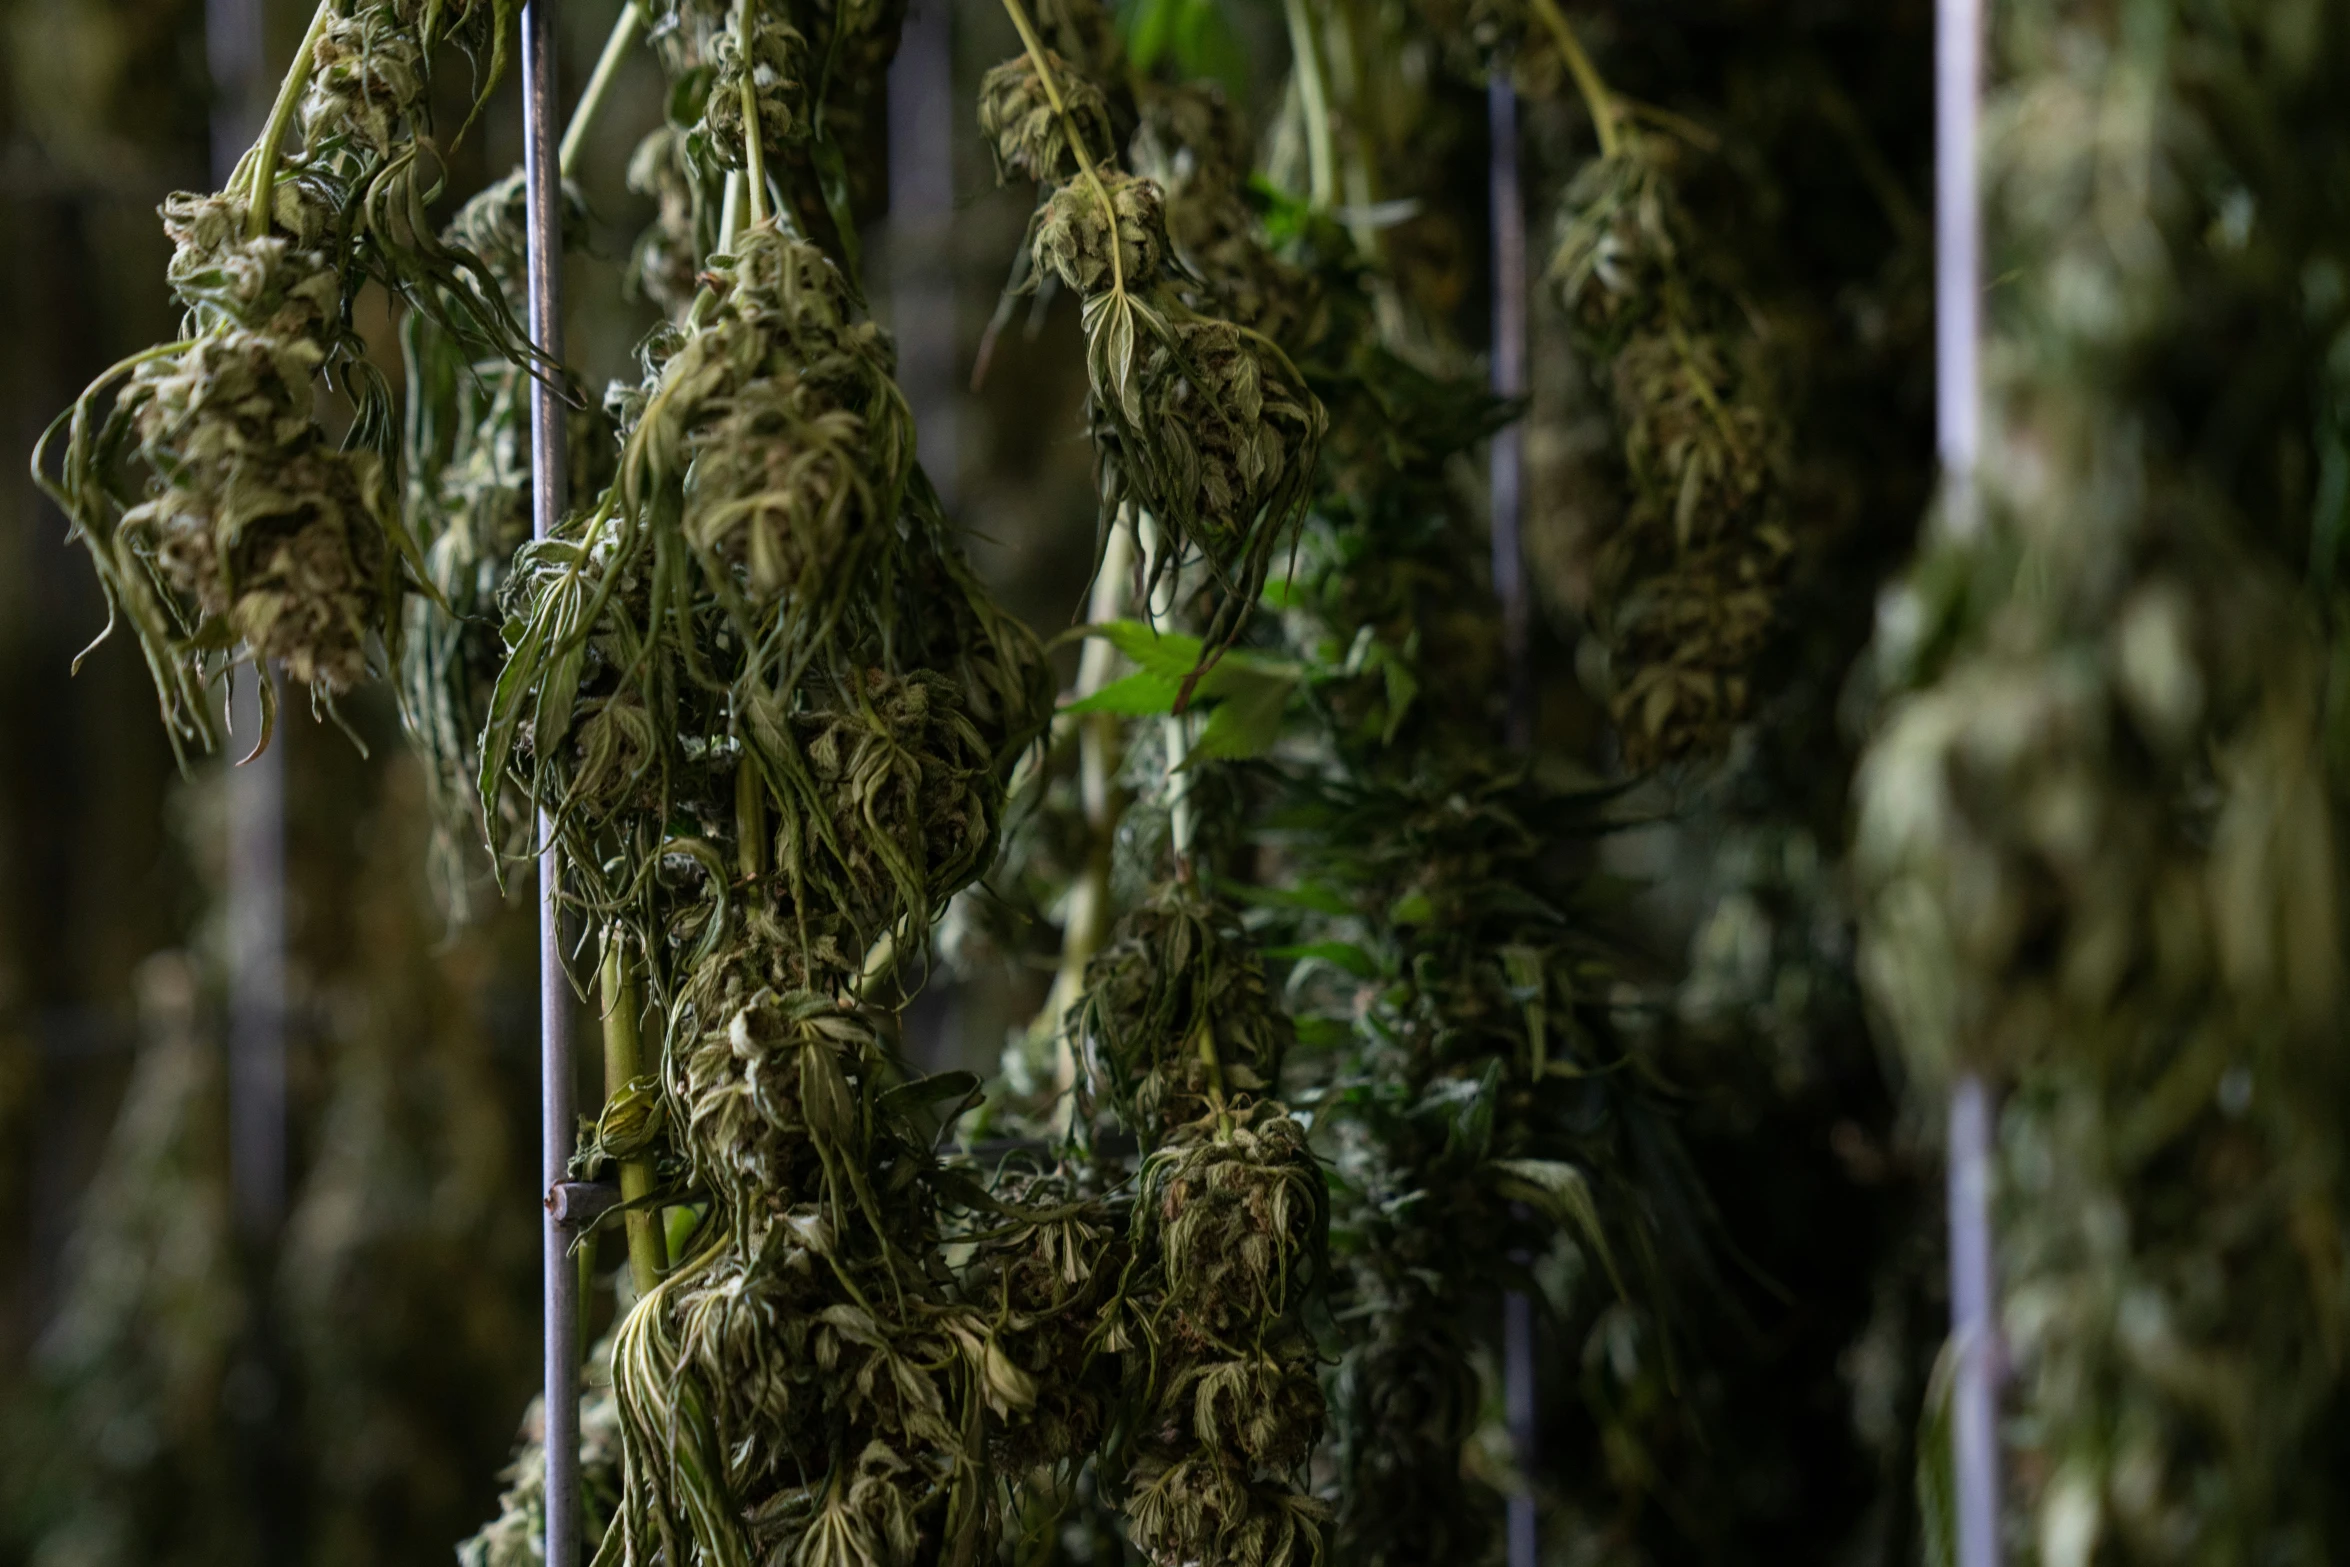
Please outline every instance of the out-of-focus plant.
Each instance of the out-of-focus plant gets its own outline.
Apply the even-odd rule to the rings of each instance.
[[[2271,216],[2309,211],[2306,166],[2269,151],[2321,122],[2319,81],[2342,81],[2344,33],[2288,7],[2250,7],[2223,26],[2191,8],[2152,3],[2127,10],[2019,1],[1995,8],[1996,83],[1985,109],[1991,307],[1986,451],[1973,494],[1945,510],[1914,570],[1880,612],[1879,663],[1890,689],[1863,776],[1855,843],[1865,893],[1863,975],[1926,1096],[1964,1069],[2004,1085],[1997,1188],[2001,1320],[2013,1366],[2014,1531],[2046,1562],[2326,1561],[2339,1553],[2344,1517],[2327,1475],[2339,1460],[2342,1215],[2338,787],[2325,761],[2325,652],[2317,619],[2295,589],[2268,485],[2187,438],[2211,392],[2169,372],[2181,356],[2234,353],[2235,329],[2209,307],[2300,250],[2338,244],[2313,229],[2270,229]],[[2278,409],[2239,412],[2299,440]]]

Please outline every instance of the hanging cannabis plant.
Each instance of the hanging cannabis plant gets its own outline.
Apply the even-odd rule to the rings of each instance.
[[[1568,183],[1550,274],[1576,326],[1578,350],[1602,379],[1615,416],[1628,492],[1621,518],[1599,548],[1593,594],[1611,656],[1612,706],[1630,765],[1636,768],[1721,749],[1726,732],[1752,709],[1752,667],[1775,629],[1777,597],[1795,545],[1783,491],[1787,435],[1776,412],[1769,345],[1720,281],[1707,275],[1674,186],[1686,146],[1670,133],[1636,125],[1601,88],[1591,101],[1601,148]]]
[[[478,857],[468,847],[484,833],[503,852],[514,851],[527,817],[510,795],[477,800],[478,744],[504,658],[498,599],[514,554],[531,533],[529,411],[534,369],[500,357],[481,358],[435,317],[415,311],[401,323],[406,395],[400,452],[405,483],[403,514],[422,555],[430,595],[410,597],[403,612],[400,687],[408,734],[425,762],[436,820],[434,879],[452,916],[462,921],[471,909]],[[446,248],[480,258],[484,277],[464,286],[494,288],[499,307],[519,317],[526,287],[525,186],[518,170],[465,202],[442,237]],[[592,493],[608,481],[613,456],[609,426],[575,394],[568,415],[569,492]],[[584,238],[586,209],[567,192],[563,232],[567,249]]]
[[[648,1199],[706,1200],[709,1215],[675,1260],[655,1257],[612,1347],[622,1466],[618,1508],[599,1559],[642,1563],[689,1548],[713,1560],[855,1561],[985,1553],[1001,1524],[991,1454],[1057,1463],[1095,1430],[1082,1370],[1050,1350],[1070,1282],[1118,1276],[1084,1257],[1106,1231],[948,1181],[932,1152],[942,1126],[933,1105],[968,1089],[913,1080],[891,1049],[896,967],[925,946],[933,916],[993,858],[1008,766],[1040,723],[1044,669],[1034,640],[992,605],[962,562],[913,459],[912,430],[883,335],[863,317],[843,263],[770,214],[771,185],[799,183],[782,150],[829,113],[821,75],[799,69],[797,46],[831,19],[745,6],[723,20],[681,7],[656,16],[652,36],[701,108],[677,140],[690,180],[732,169],[730,197],[688,203],[748,220],[701,263],[702,293],[647,345],[645,380],[615,401],[624,435],[616,478],[588,510],[516,558],[511,646],[484,738],[482,797],[511,772],[548,817],[614,969],[641,975],[663,1021],[658,1063],[615,1091],[584,1159],[649,1165]],[[1060,1283],[1015,1261],[1044,1235],[1067,1250]],[[950,1206],[974,1264],[960,1275],[945,1264]]]
[[[1118,168],[1104,89],[1043,45],[1024,14],[1015,10],[1026,52],[990,70],[980,89],[980,124],[994,148],[999,174],[1033,180],[1042,188],[1028,243],[1034,276],[1053,278],[1082,299],[1097,474],[1105,531],[1131,508],[1155,520],[1158,542],[1147,561],[1146,593],[1169,581],[1186,559],[1197,558],[1217,598],[1206,614],[1205,646],[1210,659],[1233,642],[1263,589],[1277,549],[1298,515],[1310,487],[1326,415],[1286,354],[1265,334],[1186,304],[1175,286],[1164,193],[1159,183]]]
[[[153,676],[175,750],[219,740],[209,691],[232,663],[274,660],[325,704],[361,681],[398,640],[398,601],[422,568],[384,473],[395,426],[388,393],[349,322],[349,301],[364,281],[381,281],[475,352],[527,363],[529,351],[478,257],[442,242],[421,217],[439,174],[426,106],[433,52],[447,42],[485,56],[491,83],[500,69],[511,2],[429,5],[324,1],[310,26],[261,136],[221,193],[171,196],[162,214],[175,250],[168,277],[186,312],[183,339],[138,353],[104,373],[51,428],[35,458],[36,475],[66,512],[96,566],[111,618],[128,620]],[[313,419],[313,386],[323,377],[352,411],[351,437],[335,443]],[[47,449],[63,434],[62,464],[51,473]]]

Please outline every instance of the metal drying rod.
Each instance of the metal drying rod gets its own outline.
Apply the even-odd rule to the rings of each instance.
[[[1962,537],[1980,525],[1975,480],[1980,455],[1982,258],[1978,144],[1985,21],[1983,0],[1938,0],[1935,61],[1937,447],[1942,471],[1943,526]],[[1993,1110],[1986,1081],[1970,1069],[1955,1084],[1948,1112],[1947,1187],[1952,1338],[1956,1356],[1952,1417],[1957,1567],[1994,1567],[1999,1560],[1999,1467],[1996,1414],[2000,1356],[1995,1320],[1989,1193]]]
[[[545,1560],[549,1567],[578,1567],[582,1524],[578,1429],[580,1346],[578,1275],[568,1252],[576,1224],[560,1200],[575,1133],[575,1089],[571,1037],[572,999],[562,954],[559,852],[545,811],[538,814],[539,980],[541,1016],[542,1154],[546,1207],[543,1232]],[[567,471],[562,371],[560,180],[555,0],[527,0],[522,15],[522,37],[529,334],[547,368],[533,379],[530,420],[533,534],[540,541],[550,537],[565,511]]]

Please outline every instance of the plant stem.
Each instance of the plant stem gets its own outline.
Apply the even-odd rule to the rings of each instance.
[[[1207,1078],[1209,1101],[1216,1115],[1219,1140],[1228,1138],[1233,1129],[1219,1053],[1216,1047],[1213,1025],[1209,1017],[1203,1015],[1196,1028],[1195,1052],[1202,1065]]]
[[[754,226],[764,223],[768,215],[763,143],[756,98],[752,24],[755,0],[739,0],[735,24],[738,49],[743,66],[743,76],[740,89],[744,127],[747,174],[746,181],[750,223]]]
[[[722,202],[718,251],[730,253],[741,226],[741,211],[745,181],[742,170],[728,172]],[[705,286],[701,298],[715,299],[709,288]],[[696,310],[700,309],[700,298],[696,299]]]
[[[1170,813],[1170,839],[1178,878],[1188,881],[1192,875],[1191,858],[1194,818],[1189,799],[1192,775],[1186,767],[1192,742],[1191,715],[1175,711],[1161,720]],[[1151,599],[1143,606],[1147,623],[1158,630],[1172,619],[1176,590],[1176,571],[1170,570],[1161,580]],[[1152,548],[1156,548],[1156,521],[1144,513],[1140,525],[1152,530]]]
[[[1189,881],[1192,875],[1191,852],[1196,818],[1189,799],[1192,775],[1186,767],[1192,742],[1190,714],[1168,714],[1162,721],[1170,808],[1170,842],[1179,878]]]
[[[1113,714],[1091,713],[1078,719],[1080,797],[1087,831],[1087,860],[1069,895],[1060,956],[1051,990],[1032,1027],[1034,1038],[1049,1033],[1055,1042],[1054,1075],[1058,1131],[1067,1136],[1074,1111],[1079,1061],[1062,1021],[1083,993],[1085,971],[1107,937],[1110,921],[1110,876],[1119,802],[1115,779],[1118,721]],[[1113,524],[1097,568],[1088,609],[1088,621],[1096,625],[1119,618],[1134,559],[1134,538],[1124,519]],[[1081,700],[1109,685],[1117,654],[1111,643],[1095,637],[1083,644],[1074,695]]]
[[[750,756],[746,754],[738,760],[735,783],[735,804],[738,872],[748,882],[763,876],[766,869],[766,821],[764,784]]]
[[[1333,134],[1323,76],[1305,0],[1283,0],[1307,136],[1310,201],[1315,208],[1328,209],[1335,201],[1336,188]]]
[[[315,56],[315,47],[329,19],[335,14],[335,0],[321,0],[285,77],[256,148],[249,198],[247,239],[261,239],[269,233],[274,211],[274,184],[280,156],[280,147],[311,77]]]
[[[1532,0],[1533,10],[1553,36],[1592,118],[1602,158],[1613,158],[1620,146],[1619,110],[1609,89],[1597,72],[1555,0]]]
[[[619,66],[642,26],[644,17],[642,0],[628,0],[621,12],[566,127],[559,147],[558,166],[562,178],[570,179],[586,135],[603,104]]]
[[[852,993],[862,1001],[869,995],[873,985],[896,971],[900,946],[900,927],[894,926],[881,934],[869,948],[862,962]]]
[[[638,986],[627,974],[625,955],[616,931],[606,931],[600,973],[607,1101],[625,1091],[642,1070],[638,1020],[641,1002]],[[666,1263],[666,1248],[657,1213],[649,1208],[631,1208],[623,1214],[632,1279],[639,1300],[652,1292]],[[651,1159],[640,1156],[619,1161],[619,1184],[624,1203],[635,1203],[652,1192],[653,1176]]]
[[[1003,0],[1004,7],[1012,20],[1049,101],[1060,121],[1084,176],[1104,210],[1108,226],[1114,292],[1124,294],[1126,285],[1123,273],[1121,241],[1116,210],[1062,94],[1043,45],[1019,0]]]

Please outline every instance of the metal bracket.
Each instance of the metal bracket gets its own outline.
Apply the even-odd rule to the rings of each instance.
[[[565,1181],[550,1186],[543,1204],[554,1223],[583,1229],[623,1202],[620,1190],[614,1183]]]

